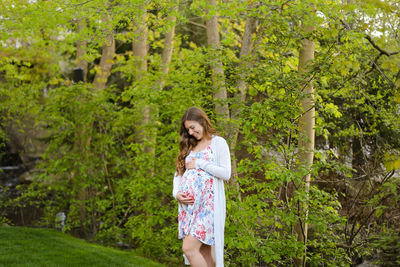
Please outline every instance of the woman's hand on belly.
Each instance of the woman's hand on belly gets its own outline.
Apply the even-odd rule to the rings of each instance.
[[[181,192],[178,192],[176,196],[176,199],[182,204],[189,205],[193,205],[194,203],[194,198],[193,196],[189,196]]]
[[[193,158],[185,164],[185,166],[187,170],[191,169],[195,169],[195,166],[196,158]]]

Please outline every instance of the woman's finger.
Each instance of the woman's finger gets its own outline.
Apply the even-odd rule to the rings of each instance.
[[[189,205],[194,204],[194,199],[190,197],[189,197],[182,199],[182,203],[185,204]]]

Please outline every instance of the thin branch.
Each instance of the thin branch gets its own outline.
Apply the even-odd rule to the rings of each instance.
[[[365,37],[370,43],[374,48],[380,52],[380,54],[385,55],[389,57],[393,55],[399,54],[400,52],[400,51],[392,52],[388,52],[385,50],[379,47],[372,39],[368,34],[365,34]]]
[[[385,79],[391,84],[393,85],[391,86],[395,86],[395,83],[388,77],[386,75],[379,67],[374,61],[373,64],[374,64],[376,68]]]
[[[371,61],[370,65],[370,69],[366,72],[363,74],[366,75],[370,73],[375,69],[376,69],[377,64],[376,63],[383,54],[381,52],[379,55],[375,57],[375,59]]]
[[[382,55],[385,55],[389,57],[395,55],[400,54],[400,51],[392,52],[388,52],[377,45],[368,34],[365,34],[365,37],[374,48],[380,52],[378,56],[376,56],[374,60],[371,61],[370,66],[371,68],[365,74],[365,75],[371,72],[378,67],[377,62]],[[385,76],[386,80],[390,81],[392,84],[392,82],[383,72],[378,69],[379,72],[384,76]]]
[[[69,6],[76,7],[85,5],[86,4],[93,1],[94,0],[88,0],[86,1],[81,3],[75,4],[68,4],[68,3],[64,5]]]
[[[129,213],[129,211],[133,208],[133,204],[130,204],[126,211],[125,212],[121,220],[120,221],[117,226],[120,227],[127,217]]]
[[[191,21],[187,21],[191,24],[199,27],[206,29],[206,26],[202,24]]]

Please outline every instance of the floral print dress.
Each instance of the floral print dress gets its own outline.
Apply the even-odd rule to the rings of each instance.
[[[212,175],[200,169],[190,169],[185,171],[181,179],[179,186],[179,191],[186,195],[194,198],[194,205],[185,205],[180,203],[178,208],[179,240],[190,234],[205,244],[215,246],[214,231],[214,185],[213,187],[214,178]],[[185,161],[188,162],[194,158],[201,159],[212,162],[214,161],[214,155],[209,145],[206,149],[196,153],[192,152],[186,157]]]

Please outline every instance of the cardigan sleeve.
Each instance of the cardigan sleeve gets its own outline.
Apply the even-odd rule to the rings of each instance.
[[[230,153],[228,145],[225,139],[221,137],[216,137],[217,139],[215,143],[215,147],[217,151],[215,151],[217,158],[216,163],[211,162],[201,159],[196,159],[195,167],[203,170],[209,173],[214,176],[223,180],[229,180],[231,175],[231,164]]]
[[[176,200],[176,196],[179,191],[179,184],[181,179],[181,175],[180,174],[179,176],[177,172],[175,172],[173,184],[173,196]]]

